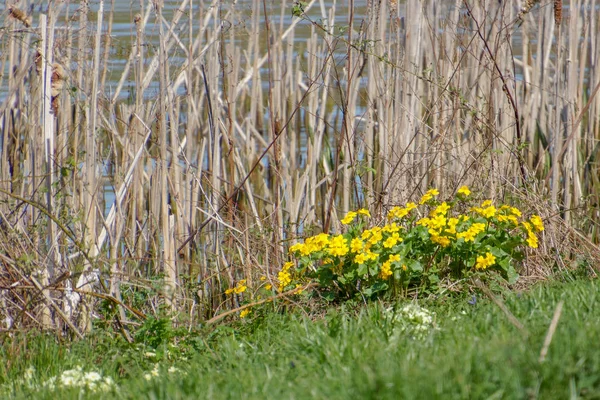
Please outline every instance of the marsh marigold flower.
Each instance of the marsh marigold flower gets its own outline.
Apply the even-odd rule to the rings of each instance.
[[[476,269],[480,269],[484,270],[491,266],[495,264],[496,258],[492,253],[488,252],[487,252],[485,256],[479,256],[477,257],[476,266],[475,264]]]
[[[350,250],[347,244],[347,239],[342,235],[337,235],[329,242],[327,251],[330,255],[335,256],[343,256],[347,254]]]
[[[380,277],[385,280],[387,280],[392,274],[393,273],[391,269],[391,263],[392,262],[388,261],[384,263],[383,264],[380,270]]]
[[[364,246],[364,242],[359,238],[353,238],[350,244],[350,249],[352,253],[357,253],[363,250]]]
[[[397,243],[402,241],[402,239],[398,233],[394,233],[384,241],[383,246],[386,248],[391,248],[397,244]]]
[[[424,194],[419,203],[419,204],[423,204],[427,202],[435,197],[439,195],[439,191],[436,189],[430,189]]]
[[[358,215],[363,215],[367,217],[371,217],[369,210],[365,209],[359,209],[357,212]]]
[[[540,216],[536,215],[533,215],[530,219],[530,221],[533,227],[536,231],[540,232],[544,230],[544,225]]]
[[[340,222],[345,225],[348,225],[353,222],[353,221],[356,217],[358,215],[357,212],[353,211],[349,211],[345,216]]]
[[[534,232],[532,231],[528,231],[528,235],[527,242],[530,248],[538,248],[538,239]]]
[[[467,197],[472,193],[466,185],[462,185],[457,191],[457,194],[462,195],[466,197]]]

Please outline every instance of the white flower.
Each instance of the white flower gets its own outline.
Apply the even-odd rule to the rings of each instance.
[[[402,307],[400,310],[396,311],[392,308],[385,310],[386,314],[393,320],[395,329],[411,336],[415,339],[423,339],[428,331],[434,327],[434,320],[435,314],[432,312],[415,304],[409,304]]]
[[[27,382],[28,381],[32,380],[36,370],[35,371],[35,367],[31,366],[27,368],[24,374],[24,378]]]

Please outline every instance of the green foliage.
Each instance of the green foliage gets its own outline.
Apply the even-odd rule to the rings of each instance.
[[[59,343],[53,335],[25,336],[16,333],[3,339],[0,348],[0,398],[29,399],[164,399],[233,398],[266,399],[274,398],[323,399],[441,399],[534,398],[541,399],[596,398],[600,396],[600,324],[600,292],[597,281],[575,280],[568,283],[537,286],[527,293],[505,293],[501,300],[530,333],[524,336],[510,323],[501,309],[484,297],[468,303],[471,296],[388,304],[374,302],[362,307],[352,308],[345,303],[317,318],[298,313],[267,314],[260,325],[246,330],[247,324],[220,325],[209,331],[191,332],[186,340],[196,339],[201,345],[184,356],[160,354],[139,344],[130,345],[107,331],[75,343]],[[112,378],[112,390],[103,392],[63,386],[51,389],[44,383],[73,374],[79,365],[84,372],[96,371],[103,379]],[[538,360],[550,322],[559,301],[563,301],[563,310],[544,363]]]
[[[304,1],[296,1],[293,6],[292,9],[292,15],[295,17],[302,17],[308,4]]]
[[[540,216],[533,215],[527,220],[519,209],[507,205],[495,206],[491,200],[486,200],[477,206],[471,199],[471,191],[463,185],[451,201],[440,202],[435,199],[440,193],[435,189],[430,190],[421,198],[419,205],[409,202],[403,207],[392,207],[387,216],[387,223],[383,226],[369,226],[370,212],[365,209],[349,212],[340,222],[347,227],[346,231],[338,235],[318,234],[290,247],[290,252],[293,260],[285,264],[279,274],[279,289],[283,291],[307,280],[318,280],[325,299],[349,299],[357,296],[371,298],[387,292],[401,292],[413,287],[436,291],[442,280],[450,279],[454,281],[493,271],[499,272],[510,284],[518,279],[516,268],[524,258],[524,247],[538,248],[537,233],[545,230]]]

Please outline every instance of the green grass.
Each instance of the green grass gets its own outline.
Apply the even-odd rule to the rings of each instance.
[[[172,399],[222,398],[285,399],[438,399],[508,399],[537,398],[541,399],[600,398],[600,300],[598,281],[580,281],[539,286],[523,294],[505,294],[503,302],[525,326],[529,334],[525,336],[509,322],[501,310],[489,300],[481,298],[473,305],[465,298],[421,302],[422,306],[436,313],[435,328],[421,339],[415,339],[398,329],[400,325],[380,304],[374,303],[359,309],[339,308],[314,321],[300,314],[267,314],[250,321],[214,329],[186,337],[177,348],[159,343],[155,358],[149,359],[143,354],[149,349],[142,344],[130,346],[104,333],[69,346],[59,344],[50,336],[4,338],[0,352],[0,381],[5,391],[12,385],[12,397],[35,399],[75,398]],[[37,368],[32,382],[43,382],[76,365],[113,377],[118,386],[108,394],[79,393],[79,389],[34,390],[19,381],[29,365]],[[564,300],[564,308],[545,362],[537,361],[557,303]],[[143,377],[161,357],[159,378],[148,381]],[[187,373],[167,373],[167,368],[173,365]],[[151,331],[144,335],[149,338],[158,331]],[[183,349],[188,360],[181,360]]]

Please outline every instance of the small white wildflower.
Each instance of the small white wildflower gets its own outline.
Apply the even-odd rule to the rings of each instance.
[[[144,356],[147,358],[151,358],[156,357],[156,353],[154,352],[148,351],[144,353]]]
[[[56,386],[56,376],[55,376],[53,377],[52,377],[43,383],[42,386],[47,388],[51,390],[55,390]]]
[[[394,312],[393,308],[386,309],[386,312],[392,319],[395,324],[395,329],[411,336],[416,339],[420,339],[424,338],[427,332],[434,327],[434,318],[435,314],[430,311],[415,304],[409,304]]]
[[[28,367],[24,373],[24,379],[27,381],[29,381],[33,379],[35,372],[35,367],[31,366],[29,367]]]
[[[59,377],[52,377],[41,386],[54,390],[56,386],[67,387],[75,387],[88,390],[94,392],[99,390],[104,391],[108,391],[114,384],[112,378],[108,377],[103,378],[101,374],[95,371],[84,372],[82,366],[77,366],[73,369],[64,371]]]

